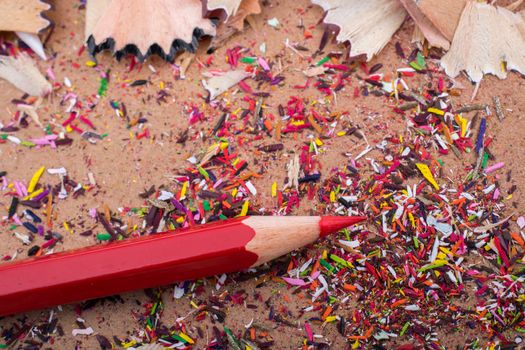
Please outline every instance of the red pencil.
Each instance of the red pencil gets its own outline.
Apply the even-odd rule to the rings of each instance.
[[[259,217],[255,216],[229,220],[198,226],[188,229],[117,242],[34,258],[0,265],[0,316],[111,295],[134,290],[160,286],[179,281],[201,278],[218,274],[243,270],[262,264],[344,228],[365,220],[365,217]]]

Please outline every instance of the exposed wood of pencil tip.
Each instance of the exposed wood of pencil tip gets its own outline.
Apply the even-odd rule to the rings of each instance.
[[[277,220],[270,221],[264,218],[253,216],[245,220],[244,223],[252,227],[257,234],[246,246],[246,250],[256,253],[259,257],[254,266],[262,264],[285,254],[299,247],[310,244],[317,240],[320,234],[320,226],[319,228],[320,217],[282,217]]]

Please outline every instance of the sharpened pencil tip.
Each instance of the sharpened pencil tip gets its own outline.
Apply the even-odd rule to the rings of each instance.
[[[320,226],[320,237],[325,237],[330,234],[335,233],[342,229],[353,225],[360,222],[364,221],[368,218],[364,216],[322,216],[319,224]]]

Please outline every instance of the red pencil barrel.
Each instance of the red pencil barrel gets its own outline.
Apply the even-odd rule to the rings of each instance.
[[[256,234],[252,228],[238,219],[225,221],[218,224],[203,225],[184,231],[167,233],[102,245],[64,253],[53,254],[24,261],[0,265],[0,316],[12,314],[56,305],[70,303],[124,292],[169,284],[178,281],[200,278],[226,272],[237,271],[248,268],[256,262],[258,258],[256,254],[246,251],[245,246]]]
[[[106,296],[129,291],[165,285],[175,282],[242,270],[271,260],[301,246],[312,243],[319,238],[362,221],[366,217],[245,217],[195,227],[190,229],[160,234],[61,253],[0,265],[0,316]]]

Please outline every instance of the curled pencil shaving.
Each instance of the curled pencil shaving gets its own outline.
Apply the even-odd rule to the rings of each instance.
[[[0,3],[0,31],[6,31],[21,32],[37,34],[51,26],[51,21],[47,19],[44,13],[52,8],[50,4],[42,0],[2,0]]]
[[[441,60],[441,64],[448,76],[455,77],[464,70],[472,81],[478,83],[482,80],[484,74],[493,74],[502,79],[506,78],[507,74],[506,70],[514,70],[525,74],[525,25],[523,16],[512,12],[507,9],[469,0],[462,14],[449,51]]]
[[[447,40],[452,41],[453,37],[461,16],[461,14],[468,0],[420,0],[419,7],[421,11],[428,19],[439,31]]]
[[[203,80],[202,83],[204,87],[209,93],[209,99],[212,100],[251,75],[243,70],[234,70],[226,73],[224,75],[211,77],[208,81]]]
[[[243,0],[204,0],[206,11],[213,14],[223,12],[222,16],[221,16],[223,20],[227,20],[227,19],[236,14],[240,7],[242,2],[246,2]]]
[[[0,56],[0,77],[10,82],[19,89],[32,96],[46,96],[53,90],[51,85],[40,72],[32,59],[26,54],[21,54],[17,57],[7,56]]]
[[[242,31],[244,28],[244,22],[249,20],[252,15],[261,14],[261,8],[258,0],[243,0],[231,1],[239,4],[235,9],[235,11],[226,11],[227,17],[223,23],[219,24],[216,35],[212,40],[209,47],[215,48],[220,46],[229,38],[235,34]],[[221,3],[221,1],[214,1],[214,3]],[[208,1],[208,7],[211,2],[212,1]]]
[[[92,17],[86,29],[87,33],[91,32],[88,41],[88,49],[92,55],[107,49],[115,53],[117,60],[129,53],[136,55],[141,62],[151,54],[157,54],[163,58],[172,61],[177,53],[181,51],[187,51],[194,52],[201,37],[206,35],[215,36],[215,28],[211,20],[202,17],[202,3],[198,0],[158,0],[154,1],[132,0],[112,0],[98,20],[96,12],[101,8],[97,6],[93,10]],[[98,3],[103,8],[104,2]]]
[[[350,42],[350,57],[365,55],[367,60],[371,60],[374,55],[381,51],[404,21],[407,13],[401,3],[397,0],[312,0],[313,3],[322,7],[326,12],[324,23],[335,26],[340,29],[336,40],[341,43],[346,42]]]
[[[467,0],[400,0],[414,21],[416,26],[427,40],[431,46],[441,48],[448,50],[458,24],[462,12],[465,6]]]

